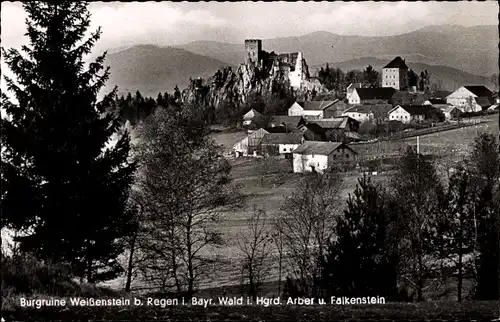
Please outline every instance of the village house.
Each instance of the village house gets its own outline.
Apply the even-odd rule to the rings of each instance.
[[[442,107],[442,105],[435,105],[434,107],[438,108],[444,113],[446,121],[447,120],[454,120],[459,119],[462,114],[463,114],[462,111],[455,106],[451,105],[445,105],[445,107]]]
[[[347,132],[357,132],[359,129],[360,122],[355,119],[348,116],[341,116],[343,117],[330,118],[326,119],[310,120],[307,124],[312,123],[317,125],[325,130],[343,130]]]
[[[352,94],[354,90],[354,89],[359,88],[367,88],[371,87],[370,84],[366,84],[358,82],[359,83],[353,83],[349,84],[346,90],[346,98],[349,99],[349,98]]]
[[[493,93],[489,89],[482,85],[466,85],[461,87],[446,97],[446,102],[457,107],[463,112],[478,112],[486,109],[494,104]]]
[[[261,128],[255,131],[248,135],[243,139],[233,145],[233,150],[236,157],[247,156],[257,156],[258,148],[264,136],[269,133],[265,130]]]
[[[272,116],[268,124],[269,129],[275,128],[279,128],[277,130],[272,132],[284,132],[286,133],[297,132],[299,126],[306,123],[305,119],[301,116],[292,116],[281,115],[277,116]]]
[[[312,141],[326,141],[326,130],[317,124],[313,123],[308,123],[303,125],[299,126],[299,131],[300,129],[303,133],[305,140]]]
[[[405,60],[398,56],[382,68],[382,87],[389,88],[393,88],[397,90],[406,90],[408,87],[408,75],[409,69],[405,62]]]
[[[249,126],[255,118],[259,117],[263,117],[263,115],[254,109],[252,107],[252,109],[243,115],[243,125],[245,126]]]
[[[304,137],[302,133],[267,133],[263,138],[260,144],[260,154],[262,155],[279,156],[277,155],[288,157],[286,156],[291,156],[291,152],[294,150],[304,142]]]
[[[288,116],[302,116],[306,118],[324,118],[338,116],[345,107],[345,103],[338,99],[332,101],[315,101],[295,102],[288,110]]]
[[[424,106],[414,106],[398,105],[388,112],[389,120],[394,121],[392,120],[403,122],[401,123],[419,122],[424,121],[427,113],[428,107]]]
[[[392,97],[397,90],[391,87],[386,88],[356,88],[348,99],[348,103],[354,105],[359,105],[368,103],[377,104],[381,103],[388,104],[392,103]]]
[[[382,120],[387,119],[387,113],[394,107],[389,104],[365,104],[363,105],[356,105],[351,107],[343,112],[342,116],[350,117],[362,123],[367,121]]]
[[[357,153],[352,148],[341,142],[328,142],[306,141],[297,148],[297,149],[293,151],[293,170],[295,173],[314,172],[323,172],[328,169],[337,164],[347,164],[352,165],[356,163]]]

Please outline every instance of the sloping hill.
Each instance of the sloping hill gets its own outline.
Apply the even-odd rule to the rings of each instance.
[[[263,49],[267,51],[284,52],[302,51],[310,65],[318,65],[327,62],[340,62],[365,57],[373,57],[390,60],[396,56],[404,56],[408,60],[431,65],[439,65],[448,66],[468,72],[472,74],[488,76],[498,71],[498,49],[499,35],[497,26],[480,26],[468,27],[444,25],[426,27],[409,33],[393,36],[375,37],[353,36],[344,36],[324,31],[320,31],[301,36],[270,39],[263,39]],[[236,64],[242,61],[244,57],[243,38],[241,44],[229,44],[210,41],[199,41],[183,45],[179,47],[197,54],[209,56],[229,63]]]
[[[465,72],[462,70],[440,65],[430,65],[422,63],[412,62],[407,59],[406,62],[408,66],[418,74],[423,70],[428,70],[431,76],[431,82],[441,81],[442,89],[452,91],[465,84],[482,84],[491,88],[491,83],[489,78]],[[338,63],[332,62],[328,63],[332,67],[340,68],[343,70],[357,69],[362,70],[371,64],[375,69],[379,70],[388,63],[388,61],[372,57],[363,57],[365,58],[356,59]],[[311,66],[310,70],[312,74],[321,67],[319,66]]]
[[[212,58],[192,53],[179,48],[167,47],[160,47],[152,45],[139,45],[121,51],[108,54],[105,64],[111,67],[111,72],[110,79],[107,83],[107,89],[111,88],[117,84],[120,93],[140,91],[143,95],[156,97],[159,92],[172,92],[176,84],[181,90],[187,86],[189,82],[189,78],[206,77],[213,75],[218,69],[231,64]]]

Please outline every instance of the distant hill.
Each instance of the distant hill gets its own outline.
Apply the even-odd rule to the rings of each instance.
[[[426,27],[409,33],[399,35],[378,37],[352,36],[344,36],[324,31],[320,31],[301,36],[270,39],[263,39],[263,49],[267,51],[284,52],[302,51],[309,65],[319,65],[328,62],[341,62],[364,57],[372,57],[389,60],[399,55],[410,61],[426,64],[447,66],[462,70],[472,74],[488,76],[498,72],[498,49],[499,35],[497,26],[481,26],[467,27],[447,25]],[[179,46],[178,47],[200,55],[206,55],[233,64],[238,64],[244,60],[244,40],[239,44],[230,44],[211,41],[198,41]]]
[[[408,61],[407,58],[406,65],[420,75],[421,70],[428,70],[431,76],[431,82],[435,82],[438,78],[441,82],[442,89],[452,91],[465,84],[482,84],[487,86],[492,89],[489,78],[465,72],[464,71],[446,66],[436,65],[431,65]],[[358,69],[363,70],[366,66],[371,65],[376,69],[379,70],[388,63],[387,60],[384,60],[372,57],[366,57],[364,58],[356,59],[338,63],[334,62],[330,62],[329,65],[344,70]],[[310,71],[312,74],[322,66],[310,66]]]
[[[119,93],[134,92],[138,89],[143,95],[156,97],[159,92],[172,92],[176,84],[181,90],[187,86],[189,82],[189,78],[204,77],[212,76],[218,69],[231,64],[209,57],[192,53],[179,48],[167,47],[162,47],[151,45],[140,45],[116,52],[108,53],[105,64],[111,67],[111,72],[110,79],[107,83],[108,90],[116,84],[119,88]]]

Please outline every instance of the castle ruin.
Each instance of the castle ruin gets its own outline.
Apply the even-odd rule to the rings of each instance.
[[[294,88],[300,88],[302,81],[309,79],[309,74],[307,65],[303,56],[302,52],[285,53],[275,54],[274,52],[268,53],[262,50],[262,41],[259,39],[247,39],[245,42],[245,54],[246,52],[245,64],[252,65],[263,68],[269,66],[269,70],[270,74],[274,74],[278,72],[282,75],[287,76],[290,81],[290,85]]]

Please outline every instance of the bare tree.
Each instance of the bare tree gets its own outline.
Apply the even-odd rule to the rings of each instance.
[[[393,232],[397,235],[398,242],[395,246],[400,254],[402,264],[400,274],[415,292],[417,301],[422,301],[426,278],[432,273],[432,264],[433,260],[430,255],[432,251],[429,242],[437,216],[441,210],[441,204],[444,199],[444,191],[432,163],[426,160],[411,147],[409,146],[398,165],[398,169],[391,181],[393,199],[392,206],[398,209],[394,212],[399,215],[393,220]]]
[[[278,253],[278,290],[277,292],[278,296],[281,296],[282,274],[283,266],[284,246],[285,248],[284,242],[283,233],[283,227],[282,220],[278,219],[273,225],[272,238],[276,249]]]
[[[333,238],[333,230],[337,213],[341,212],[339,194],[342,180],[336,171],[330,170],[322,174],[316,173],[308,174],[300,184],[296,192],[287,198],[282,208],[282,212],[280,232],[283,238],[283,243],[288,254],[287,258],[290,262],[290,266],[294,271],[294,276],[298,282],[301,292],[315,296],[321,288],[317,288],[320,272],[319,258],[324,255],[328,244]]]
[[[258,208],[254,205],[253,215],[247,221],[247,225],[248,231],[240,234],[237,239],[238,248],[243,256],[243,274],[248,283],[248,293],[255,301],[263,283],[268,275],[270,270],[271,249],[272,241],[268,225],[266,212]]]
[[[185,291],[188,298],[193,296],[197,284],[201,278],[208,275],[213,264],[218,259],[211,255],[210,248],[224,244],[217,226],[222,219],[223,214],[238,207],[242,199],[238,189],[230,180],[231,166],[222,154],[222,149],[208,137],[209,129],[201,114],[193,107],[186,106],[179,111],[158,110],[138,131],[140,141],[136,150],[136,156],[140,163],[138,185],[146,199],[148,237],[144,246],[147,261],[146,270],[150,272],[162,272],[161,284],[166,288],[175,287],[177,292]]]

